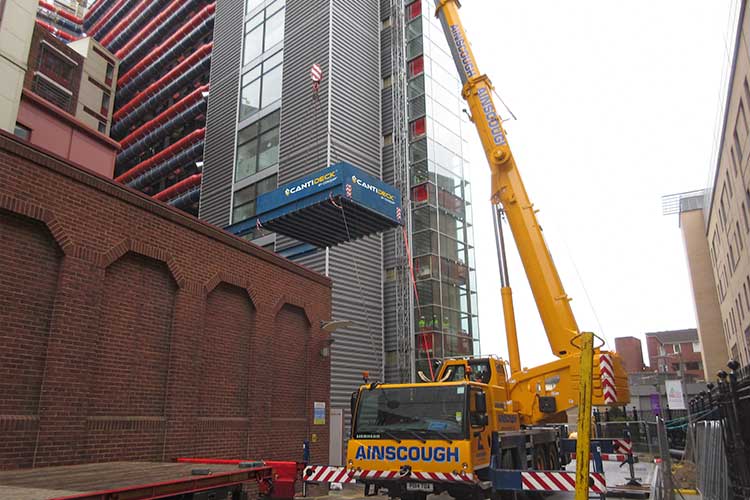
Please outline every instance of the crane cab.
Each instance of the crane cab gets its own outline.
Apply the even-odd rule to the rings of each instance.
[[[441,364],[438,374],[437,380],[442,382],[455,381],[461,381],[465,380],[505,388],[507,384],[507,374],[505,370],[505,363],[502,359],[491,357],[485,357],[483,358],[464,358],[448,359]]]

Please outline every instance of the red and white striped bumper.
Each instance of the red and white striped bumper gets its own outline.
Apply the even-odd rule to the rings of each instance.
[[[397,471],[357,470],[352,470],[341,467],[319,466],[308,466],[303,473],[304,480],[308,482],[326,482],[353,483],[358,480],[365,481],[412,480],[418,481],[441,482],[452,482],[473,483],[477,481],[475,474],[463,473],[425,472],[419,472],[413,471],[407,476],[403,476]]]
[[[575,472],[557,471],[553,472],[549,471],[525,471],[520,473],[524,491],[575,491]],[[606,493],[606,484],[604,474],[598,473],[591,473],[592,484],[590,486],[590,491],[596,493]]]

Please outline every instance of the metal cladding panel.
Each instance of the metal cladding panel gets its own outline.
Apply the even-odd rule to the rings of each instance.
[[[393,27],[388,27],[390,28],[383,29],[380,36],[381,40],[381,52],[380,56],[381,72],[384,77],[392,74],[392,64],[391,41]]]
[[[216,8],[212,57],[210,75],[210,93],[207,114],[203,172],[199,218],[220,227],[228,225],[230,221],[231,205],[231,195],[234,167],[234,156],[239,86],[239,70],[242,56],[244,2],[236,0],[216,0]]]
[[[328,166],[327,144],[328,114],[328,94],[330,82],[329,51],[329,40],[330,0],[287,0],[284,33],[284,55],[282,89],[282,102],[278,183],[283,184]],[[323,76],[316,99],[313,92],[310,71],[312,64],[320,64]]]
[[[378,3],[349,0],[286,0],[280,148],[279,184],[284,184],[303,177],[338,161],[351,162],[373,176],[380,178],[381,168],[380,145],[381,130],[380,115],[379,28]],[[349,396],[361,383],[361,370],[369,370],[373,378],[382,380],[383,353],[382,251],[381,236],[374,236],[329,249],[329,275],[333,281],[333,318],[352,319],[355,323],[349,328],[335,332],[331,358],[331,406],[345,409],[345,422],[349,422]],[[325,252],[319,251],[294,260],[318,271],[325,271]],[[315,100],[310,77],[310,68],[315,62],[321,66],[323,77]],[[289,238],[278,237],[276,247],[292,245]]]
[[[382,106],[381,110],[382,116],[382,135],[384,136],[393,133],[393,113],[392,109],[393,101],[393,93],[391,87],[382,90],[381,95]],[[384,169],[386,165],[384,162]]]
[[[332,32],[333,54],[331,120],[332,133],[331,138],[332,161],[348,161],[374,176],[381,178],[381,114],[380,89],[381,85],[380,66],[380,18],[379,7],[376,3],[357,0],[333,0]]]

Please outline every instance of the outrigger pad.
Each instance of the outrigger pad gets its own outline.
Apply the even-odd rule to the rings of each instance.
[[[396,188],[350,164],[342,161],[259,196],[256,201],[256,217],[230,226],[226,230],[241,236],[260,227],[319,247],[332,246],[381,232],[402,224],[402,209],[400,193]]]

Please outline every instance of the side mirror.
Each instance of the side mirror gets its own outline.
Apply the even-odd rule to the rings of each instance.
[[[475,401],[475,413],[486,413],[487,411],[486,394],[482,391],[478,391],[474,393]]]

